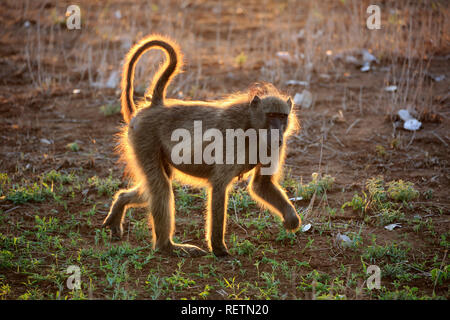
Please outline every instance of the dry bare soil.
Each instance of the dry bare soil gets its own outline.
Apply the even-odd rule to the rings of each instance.
[[[381,6],[381,30],[369,30],[366,25],[368,3],[363,1],[179,1],[111,1],[77,1],[81,11],[81,30],[68,30],[65,23],[66,1],[2,1],[0,43],[0,298],[5,299],[418,299],[448,299],[449,295],[449,169],[449,39],[448,5],[446,1],[409,2],[403,1],[384,1]],[[254,82],[268,81],[292,97],[305,89],[312,93],[312,105],[294,107],[302,129],[289,139],[283,184],[290,197],[303,197],[294,202],[309,230],[286,233],[280,221],[258,207],[245,190],[246,182],[237,183],[230,195],[226,241],[233,259],[167,257],[153,251],[144,208],[128,211],[123,242],[110,242],[108,231],[100,228],[116,190],[129,185],[114,149],[120,126],[118,75],[123,57],[132,43],[148,33],[162,33],[177,40],[185,55],[185,68],[168,89],[169,98],[213,100],[237,91],[244,91]],[[176,241],[207,247],[204,238],[205,191],[175,183],[176,208]],[[136,94],[141,97],[163,55],[153,51],[142,58],[136,73]],[[408,108],[423,125],[417,132],[404,130],[396,111]],[[73,264],[81,269],[81,290],[67,288],[67,268]],[[381,272],[380,289],[369,289],[369,265],[376,265]],[[361,72],[361,49],[367,49],[376,59],[368,72]],[[394,84],[398,90],[389,93],[383,88]],[[401,226],[389,231],[385,226],[395,222]],[[290,79],[306,83],[287,84]]]

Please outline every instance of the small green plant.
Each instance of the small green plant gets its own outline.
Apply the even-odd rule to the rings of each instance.
[[[73,143],[69,143],[65,146],[71,151],[73,152],[77,152],[81,149],[80,148],[77,142],[71,142]]]
[[[429,299],[431,298],[425,295],[423,296],[422,297],[418,295],[419,291],[417,287],[414,287],[404,286],[403,289],[392,291],[390,291],[384,287],[381,288],[380,293],[377,297],[381,300],[424,300]]]
[[[5,300],[10,293],[11,293],[11,289],[10,285],[6,283],[6,284],[0,281],[0,300]]]
[[[45,184],[40,186],[38,183],[34,183],[31,185],[24,185],[20,186],[15,184],[12,189],[10,189],[6,197],[6,199],[11,201],[15,204],[19,204],[31,201],[37,202],[41,202],[45,200],[47,196],[51,195],[53,190]]]
[[[144,288],[148,291],[149,291],[151,299],[154,300],[158,299],[165,291],[164,286],[168,286],[163,282],[165,281],[158,276],[156,271],[152,270],[151,270],[145,282],[145,284]]]
[[[99,245],[100,239],[102,239],[103,245],[107,245],[109,241],[109,237],[105,229],[103,228],[101,229],[97,229],[95,230],[95,234],[94,241],[95,245]]]
[[[234,248],[233,249],[234,252],[239,255],[247,255],[250,257],[255,253],[256,249],[255,245],[248,240],[247,239],[241,242],[237,242]]]
[[[251,198],[248,192],[243,188],[235,188],[230,192],[229,196],[228,205],[228,209],[233,211],[236,210],[238,214],[239,213],[241,212],[245,214],[248,212],[251,207],[256,205],[255,201]]]
[[[121,109],[121,107],[119,103],[109,103],[111,104],[102,105],[100,108],[101,113],[105,116],[109,116],[114,115],[120,113]]]
[[[382,268],[382,276],[386,276],[399,279],[401,280],[408,281],[414,278],[413,274],[408,273],[410,269],[407,259],[407,254],[410,248],[404,248],[400,245],[393,244],[381,246],[375,244],[367,248],[361,257],[362,260],[367,262],[370,264],[376,264]]]
[[[246,54],[243,52],[241,52],[237,57],[236,55],[235,62],[239,68],[242,68],[243,66],[246,62],[248,58]]]
[[[312,181],[306,185],[302,184],[298,184],[296,192],[296,196],[301,196],[305,201],[311,199],[313,195],[320,196],[327,191],[331,190],[334,182],[335,178],[329,175],[325,175],[322,177],[317,173],[312,173]]]
[[[378,224],[381,225],[385,225],[404,220],[405,215],[404,214],[401,210],[397,209],[390,208],[386,207],[388,208],[382,208],[379,213],[378,220]]]
[[[71,183],[75,180],[75,176],[73,173],[69,174],[65,174],[57,171],[55,170],[51,170],[51,171],[43,175],[42,179],[46,184],[55,183],[66,184]]]
[[[400,140],[397,138],[393,138],[395,139],[392,139],[390,143],[390,147],[393,149],[397,149],[398,148],[400,144]]]
[[[0,196],[1,196],[5,193],[6,189],[6,186],[10,184],[10,178],[9,178],[7,173],[0,173]]]
[[[450,232],[446,232],[445,234],[441,234],[440,239],[441,239],[439,243],[440,245],[441,246],[448,249],[449,247],[450,249],[450,241],[448,240],[450,237]]]
[[[14,265],[12,262],[14,255],[11,251],[5,250],[1,250],[0,253],[0,267],[3,268],[10,268],[14,266]]]
[[[236,281],[236,277],[234,277],[229,279],[223,278],[223,281],[218,279],[218,280],[222,287],[223,287],[229,291],[228,298],[231,299],[236,299],[234,300],[242,299],[241,296],[243,294],[247,291],[247,288],[245,288],[241,289],[241,285],[240,283]]]
[[[196,283],[195,281],[186,277],[185,273],[181,271],[181,269],[184,263],[184,259],[177,264],[178,268],[172,275],[168,277],[164,277],[164,281],[166,288],[170,290],[179,291],[187,289],[195,285]]]
[[[289,168],[285,174],[281,183],[283,188],[287,188],[294,189],[297,187],[298,183],[298,181],[293,178],[291,168]]]
[[[274,272],[268,273],[270,272],[263,272],[260,274],[260,278],[264,281],[263,285],[262,285],[258,287],[260,293],[256,295],[260,299],[279,299],[279,290],[280,280],[275,277],[275,273]]]
[[[366,217],[364,221],[369,221],[374,218],[380,226],[404,220],[405,215],[403,211],[403,207],[410,208],[413,206],[409,202],[414,199],[419,195],[418,191],[414,189],[413,184],[409,182],[405,182],[401,180],[385,183],[383,177],[379,176],[368,179],[365,184],[365,190],[368,192],[362,191],[362,196],[357,193],[353,196],[352,200],[343,204],[342,209],[346,207],[351,207],[354,211],[358,211],[362,215]],[[366,216],[370,212],[375,215],[370,216]]]
[[[151,239],[151,235],[149,231],[148,222],[146,218],[145,218],[141,220],[134,221],[133,226],[133,232],[135,236],[138,241],[146,241],[150,239]]]
[[[36,214],[35,219],[36,224],[35,226],[37,233],[37,235],[45,233],[50,233],[59,230],[59,220],[56,218],[49,216],[51,217],[41,217],[37,215]]]
[[[416,233],[427,230],[433,232],[434,230],[433,221],[432,223],[432,218],[428,218],[425,220],[424,220],[421,218],[415,218],[410,223],[414,224],[413,229]]]
[[[386,259],[393,263],[399,263],[405,261],[407,257],[407,253],[408,249],[404,249],[396,244],[392,244],[384,246],[380,246],[375,244],[375,245],[368,246],[365,252],[362,256],[362,258],[368,261],[373,264],[379,263]]]
[[[277,218],[278,224],[278,233],[276,239],[276,241],[284,242],[287,241],[292,245],[296,240],[297,238],[296,234],[298,231],[298,230],[295,232],[287,231],[283,226],[280,219]]]
[[[88,179],[88,183],[96,188],[99,196],[105,195],[110,196],[112,196],[118,189],[121,183],[121,181],[112,177],[112,173],[106,178],[99,178],[98,176],[94,176]]]
[[[199,295],[202,299],[206,299],[210,294],[211,292],[214,288],[215,287],[207,284],[206,284],[203,291],[199,293]]]
[[[352,200],[343,204],[341,208],[343,209],[346,207],[351,207],[354,211],[358,211],[362,216],[365,213],[369,204],[366,193],[363,192],[364,199],[363,197],[361,197],[358,193],[354,194]]]
[[[433,189],[429,188],[431,189],[427,189],[423,194],[424,198],[428,200],[431,200],[433,197],[433,191],[434,193]]]
[[[437,268],[432,269],[430,273],[431,273],[431,278],[432,282],[441,285],[450,278],[450,265],[445,265],[447,266],[444,266],[442,270],[441,270]]]
[[[330,286],[330,277],[328,274],[315,270],[313,270],[305,276],[301,276],[301,280],[299,285],[296,287],[301,291],[308,291],[318,296],[327,295],[329,294]]]
[[[189,213],[192,208],[192,206],[194,202],[195,197],[191,194],[190,190],[187,186],[183,186],[176,183],[174,186],[176,193],[175,201],[176,209],[177,212],[181,211],[182,212]]]
[[[382,158],[386,156],[386,149],[381,145],[376,145],[376,152],[378,156]]]
[[[374,201],[375,201],[376,205],[378,205],[385,201],[386,201],[387,198],[384,185],[385,184],[384,179],[380,176],[378,177],[374,177],[367,180],[365,186],[368,191],[370,199]]]
[[[400,181],[392,181],[387,184],[388,188],[387,193],[390,198],[396,201],[404,201],[408,202],[412,200],[417,198],[419,196],[419,192],[414,188],[414,184],[410,182],[405,182],[402,180],[398,180]]]

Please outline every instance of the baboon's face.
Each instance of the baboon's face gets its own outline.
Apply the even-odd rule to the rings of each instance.
[[[290,115],[283,113],[277,113],[269,112],[271,113],[266,113],[266,127],[270,133],[272,129],[278,130],[279,147],[280,146],[282,146],[284,142],[284,134],[287,128],[288,122],[288,116]],[[269,134],[269,138],[270,140],[270,136]],[[269,146],[271,145],[269,142]]]
[[[288,127],[289,123],[289,115],[293,104],[290,98],[285,101],[277,97],[268,97],[261,99],[257,96],[255,96],[251,103],[251,105],[256,112],[256,116],[260,116],[263,118],[255,117],[256,118],[260,118],[256,121],[260,121],[259,126],[268,129],[268,145],[270,149],[271,143],[271,133],[270,135],[271,129],[278,130],[278,145],[282,146],[284,142],[284,135]]]

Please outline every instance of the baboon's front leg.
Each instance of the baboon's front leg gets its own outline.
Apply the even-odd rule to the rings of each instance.
[[[117,192],[113,201],[110,211],[108,215],[103,222],[102,227],[110,226],[112,239],[117,240],[121,240],[123,233],[123,222],[125,214],[127,207],[134,205],[135,206],[141,206],[147,203],[141,196],[137,188],[126,190],[121,190]]]
[[[227,191],[226,186],[214,186],[210,191],[209,198],[208,219],[209,219],[207,227],[207,240],[211,249],[216,256],[225,256],[229,255],[225,244],[224,237],[226,229],[226,223],[227,195]]]
[[[295,208],[291,203],[283,190],[277,183],[273,181],[273,176],[260,174],[259,170],[256,171],[250,184],[249,189],[252,196],[263,205],[268,207],[273,212],[281,215],[284,221],[283,225],[288,230],[296,230],[301,224],[301,220],[297,213]]]

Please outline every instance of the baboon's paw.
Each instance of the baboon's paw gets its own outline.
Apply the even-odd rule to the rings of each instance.
[[[231,256],[228,251],[225,247],[215,247],[214,249],[213,247],[213,252],[216,257],[225,258],[231,257]]]
[[[213,251],[213,253],[217,258],[224,259],[233,258],[233,257],[228,251],[224,251],[216,252],[218,251]]]
[[[111,232],[111,237],[110,235],[111,241],[119,241],[122,239],[123,235],[123,229],[121,225],[109,225]]]
[[[105,219],[102,224],[102,228],[104,228],[109,227],[111,231],[111,240],[113,241],[117,241],[122,239],[123,233],[123,228],[121,223],[114,220],[114,215],[110,214]]]
[[[203,256],[207,254],[207,252],[197,246],[185,244],[173,244],[168,248],[161,249],[161,252],[167,254],[174,256],[185,257],[198,257]]]
[[[283,224],[286,230],[294,231],[296,230],[300,227],[301,223],[301,221],[300,217],[296,214],[292,214],[285,217]]]
[[[198,257],[203,256],[207,254],[207,252],[200,248],[196,246],[190,245],[176,245],[175,248],[180,254],[181,256],[194,257]]]
[[[123,211],[114,210],[110,212],[104,220],[102,224],[102,228],[109,226],[111,227],[115,225],[120,225],[121,223]]]

